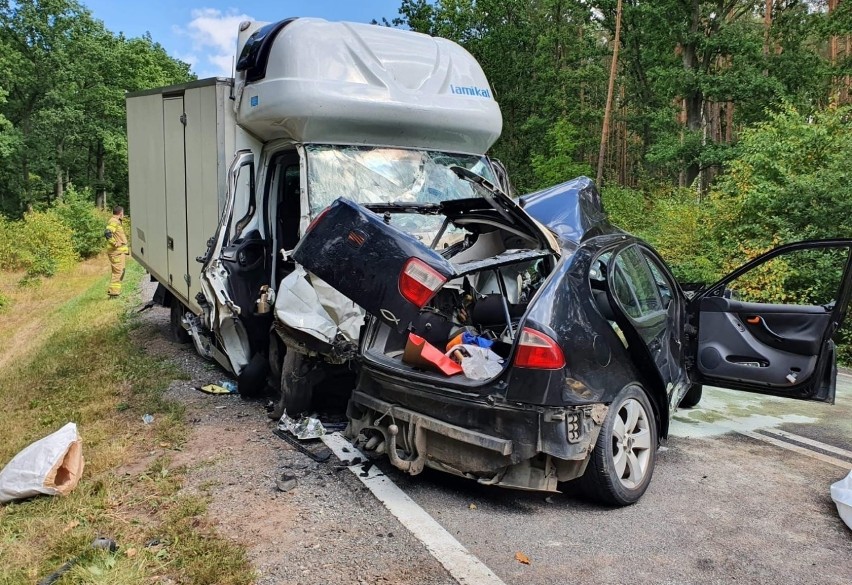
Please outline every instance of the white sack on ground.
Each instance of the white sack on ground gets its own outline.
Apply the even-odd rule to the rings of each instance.
[[[841,518],[850,529],[852,529],[852,470],[850,473],[843,479],[831,485],[830,490],[831,496],[837,506],[838,512]]]
[[[31,444],[16,455],[0,472],[0,503],[6,503],[39,495],[67,495],[76,487],[83,472],[82,441],[77,432],[76,424],[68,423],[56,432]]]

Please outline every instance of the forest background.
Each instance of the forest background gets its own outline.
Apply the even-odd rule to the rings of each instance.
[[[505,130],[491,154],[505,163],[518,193],[526,193],[582,175],[600,176],[604,204],[614,223],[645,238],[661,252],[682,282],[707,282],[780,242],[852,235],[852,0],[494,0],[401,0],[398,18],[377,24],[402,27],[458,41],[481,62],[503,112]],[[193,80],[189,65],[173,58],[151,37],[129,38],[111,32],[75,0],[0,0],[0,269],[24,269],[31,278],[51,275],[76,259],[99,252],[100,209],[127,202],[127,153],[124,92]],[[602,133],[613,54],[617,45],[611,119]],[[772,275],[778,281],[798,276],[789,272]],[[599,165],[601,137],[606,136],[606,148]],[[616,28],[619,3],[622,7],[619,35]]]

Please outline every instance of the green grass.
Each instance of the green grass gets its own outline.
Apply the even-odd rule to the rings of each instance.
[[[129,309],[139,301],[131,295],[117,302],[106,299],[106,277],[93,275],[85,291],[64,301],[60,307],[51,307],[50,322],[39,326],[48,332],[0,371],[0,402],[3,406],[0,429],[0,464],[7,462],[20,449],[71,421],[76,422],[84,443],[85,470],[79,486],[67,497],[42,497],[0,507],[0,584],[32,583],[80,554],[77,564],[58,584],[77,583],[126,584],[148,582],[158,576],[167,576],[181,583],[240,585],[254,581],[243,549],[218,536],[206,516],[206,499],[181,494],[184,469],[171,469],[168,458],[160,455],[141,473],[121,472],[151,452],[162,452],[161,443],[178,448],[188,436],[181,405],[162,398],[168,383],[180,375],[172,366],[139,350],[130,336],[136,324]],[[98,535],[114,538],[121,548],[115,554],[89,549],[89,543]],[[136,263],[129,263],[126,284],[129,291],[137,290],[143,271]],[[155,416],[155,424],[144,426],[140,417],[147,412]]]

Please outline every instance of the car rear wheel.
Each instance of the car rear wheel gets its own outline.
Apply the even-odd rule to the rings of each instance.
[[[693,384],[689,389],[680,402],[679,407],[684,408],[692,408],[698,405],[702,397],[703,387],[701,384]]]
[[[622,390],[610,406],[586,470],[580,481],[583,491],[590,497],[605,504],[623,506],[635,503],[645,492],[651,480],[655,464],[657,445],[657,422],[646,393],[639,386],[629,386]]]

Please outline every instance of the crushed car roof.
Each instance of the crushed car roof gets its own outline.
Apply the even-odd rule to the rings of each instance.
[[[552,230],[563,243],[578,243],[590,236],[618,232],[608,221],[602,206],[600,195],[593,181],[587,177],[580,177],[543,190],[522,196],[519,201],[521,206],[529,215]]]

